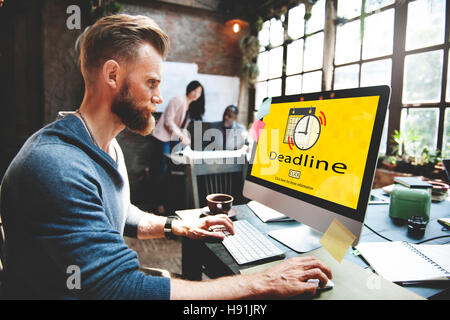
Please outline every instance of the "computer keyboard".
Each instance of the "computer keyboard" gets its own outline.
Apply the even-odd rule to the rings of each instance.
[[[225,228],[224,226],[214,226],[211,228],[215,231],[220,231],[225,234],[225,238],[222,243],[239,265],[241,265],[253,262],[257,262],[281,259],[285,257],[282,251],[277,247],[259,231],[246,220],[238,220],[233,223],[235,235],[231,235]]]

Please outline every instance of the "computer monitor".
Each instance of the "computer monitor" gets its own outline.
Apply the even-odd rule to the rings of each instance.
[[[258,141],[253,146],[252,155],[243,189],[244,196],[261,203],[290,217],[316,230],[306,229],[277,233],[282,237],[293,238],[294,244],[286,244],[297,252],[304,252],[319,246],[318,241],[335,218],[356,236],[354,246],[359,241],[373,180],[390,93],[389,86],[372,87],[322,92],[273,98],[269,113],[262,120],[265,124]],[[306,243],[313,238],[310,248]],[[284,243],[283,239],[277,239]]]

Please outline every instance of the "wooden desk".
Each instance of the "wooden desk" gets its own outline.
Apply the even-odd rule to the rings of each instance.
[[[201,280],[202,271],[206,270],[208,275],[213,278],[226,275],[239,274],[242,270],[252,267],[258,264],[251,264],[243,266],[239,266],[221,243],[206,243],[183,238],[182,251],[182,272],[184,277],[193,280]],[[377,232],[388,238],[397,241],[417,242],[421,240],[410,238],[407,234],[407,225],[395,225],[389,217],[389,205],[370,205],[367,211],[365,223]],[[238,210],[237,218],[241,220],[247,220],[254,226],[265,234],[272,230],[295,227],[301,224],[297,222],[283,222],[263,223],[247,205],[239,205],[234,207]],[[443,231],[437,219],[443,217],[450,217],[450,200],[439,203],[433,203],[431,209],[431,216],[423,239],[444,235],[449,235],[450,231]],[[450,287],[450,282],[443,282],[434,284],[408,285],[406,288],[423,297],[429,298],[448,291]],[[365,227],[364,226],[360,242],[385,241]],[[351,248],[346,254],[345,259],[364,268],[369,268],[362,258],[351,254]],[[196,219],[201,211],[189,210],[176,212],[184,219]],[[286,255],[286,258],[297,256],[297,253],[270,238]],[[450,238],[443,238],[428,243],[433,244],[450,243]],[[383,196],[381,190],[374,190],[378,195],[389,199],[388,197]]]

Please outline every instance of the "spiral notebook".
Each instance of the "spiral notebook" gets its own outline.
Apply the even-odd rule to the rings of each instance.
[[[367,242],[358,244],[356,247],[364,258],[378,274],[384,278],[393,282],[419,282],[441,280],[450,280],[450,245],[446,244],[442,245],[418,245],[405,242]]]

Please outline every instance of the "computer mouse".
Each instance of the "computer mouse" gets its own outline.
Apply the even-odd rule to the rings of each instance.
[[[306,281],[309,283],[316,283],[317,287],[317,290],[324,291],[332,289],[334,287],[334,283],[330,280],[329,279],[327,283],[324,287],[320,287],[319,284],[319,279],[310,279]]]

